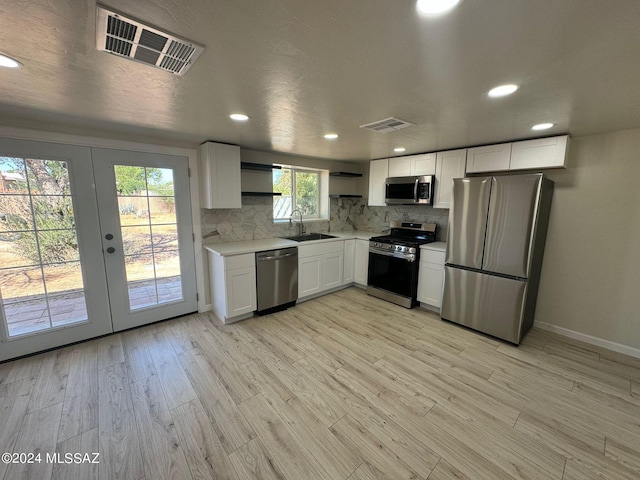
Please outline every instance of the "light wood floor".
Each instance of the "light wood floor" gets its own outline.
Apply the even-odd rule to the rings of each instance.
[[[235,479],[451,480],[456,479],[640,479],[640,361],[533,329],[519,348],[480,335],[445,322],[421,309],[407,310],[368,296],[354,288],[298,305],[288,311],[224,327],[207,314],[194,315],[0,365],[0,452],[100,453],[99,464],[66,465],[60,464],[0,465],[0,479]]]

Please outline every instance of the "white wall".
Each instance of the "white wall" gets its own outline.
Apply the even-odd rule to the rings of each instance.
[[[556,182],[536,313],[536,321],[640,350],[640,129],[603,134],[572,138],[568,169],[548,172],[548,176]]]

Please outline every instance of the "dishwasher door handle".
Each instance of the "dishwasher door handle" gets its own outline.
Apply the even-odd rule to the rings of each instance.
[[[258,257],[259,262],[260,261],[269,260],[277,260],[298,255],[298,253],[289,253],[284,255],[274,256]]]

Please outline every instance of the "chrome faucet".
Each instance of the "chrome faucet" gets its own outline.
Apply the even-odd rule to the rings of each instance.
[[[294,211],[293,209],[291,216],[289,220],[291,224],[294,219],[293,220],[293,216],[296,212],[298,213],[300,218],[298,224],[298,235],[301,236],[305,233],[305,229],[303,223],[303,217],[302,213],[299,209],[295,209]]]

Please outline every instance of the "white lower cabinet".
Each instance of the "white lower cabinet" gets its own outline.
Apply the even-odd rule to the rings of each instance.
[[[364,286],[366,286],[368,281],[368,271],[369,249],[369,241],[365,240],[357,239],[355,245],[354,283]]]
[[[256,299],[256,272],[254,267],[231,270],[225,272],[226,282],[226,304],[227,302],[226,316],[229,318],[253,312],[257,308]]]
[[[212,306],[214,312],[225,324],[251,315],[257,308],[256,283],[255,257],[254,253],[238,255],[223,256],[209,251],[209,264]]]
[[[441,307],[444,276],[444,266],[445,252],[440,250],[429,250],[428,247],[421,249],[421,256],[419,268],[418,293],[418,301],[422,303],[430,305],[437,308]]]
[[[355,265],[355,261],[356,239],[344,240],[344,258],[343,279],[342,283],[346,285],[354,282]]]
[[[323,268],[323,256],[319,254],[302,258],[299,254],[298,291],[299,298],[305,297],[319,293],[323,290],[323,276],[322,272]]]
[[[335,241],[309,245],[303,245],[298,247],[299,268],[298,291],[298,298],[302,299],[343,285],[344,259],[344,240]]]
[[[334,252],[323,255],[323,269],[322,267],[323,275],[323,290],[327,290],[341,286],[343,283],[343,276],[344,254],[343,250],[338,252]]]

